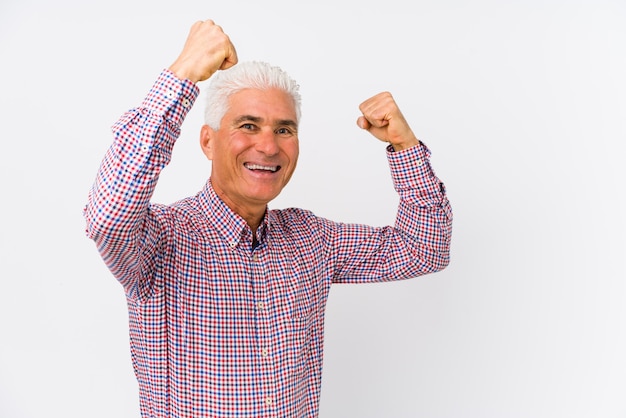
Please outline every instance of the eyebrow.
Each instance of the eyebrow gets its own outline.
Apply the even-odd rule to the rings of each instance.
[[[296,122],[290,119],[286,119],[284,120],[279,120],[278,123],[279,126],[287,126],[292,128],[295,130],[297,130],[298,126]]]
[[[238,125],[241,123],[248,121],[256,123],[260,123],[264,120],[260,117],[251,115],[242,115],[235,119],[233,122],[234,125]],[[296,122],[290,119],[284,119],[282,120],[278,120],[276,124],[278,126],[288,126],[296,130],[298,126]]]
[[[233,125],[237,125],[243,122],[248,121],[259,123],[262,121],[262,118],[256,116],[248,115],[242,115],[233,121]]]

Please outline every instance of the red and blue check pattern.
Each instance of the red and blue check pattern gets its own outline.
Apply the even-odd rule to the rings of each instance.
[[[168,206],[149,203],[161,170],[168,162],[182,122],[197,97],[198,87],[164,70],[140,107],[127,112],[114,126],[114,141],[104,158],[84,211],[88,237],[94,240],[106,264],[125,289],[128,301],[132,360],[139,385],[141,414],[145,417],[317,417],[322,369],[324,311],[331,283],[361,283],[406,279],[440,270],[448,264],[452,215],[444,188],[431,169],[428,151],[424,145],[400,152],[387,151],[395,188],[401,197],[395,226],[383,228],[332,222],[301,209],[269,210],[257,232],[258,245],[253,248],[251,231],[243,219],[229,209],[216,195],[209,181],[198,194]]]

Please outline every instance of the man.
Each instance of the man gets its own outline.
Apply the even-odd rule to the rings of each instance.
[[[210,20],[194,24],[179,58],[161,75],[140,107],[126,113],[114,127],[114,142],[104,158],[85,209],[88,236],[95,241],[104,261],[124,288],[128,301],[132,360],[139,385],[141,414],[146,417],[315,417],[318,413],[322,363],[324,311],[330,284],[387,281],[409,278],[441,270],[448,264],[452,216],[443,186],[431,170],[428,150],[418,141],[389,93],[381,93],[362,103],[357,124],[388,144],[387,152],[395,188],[400,195],[396,226],[380,228],[332,222],[301,209],[269,210],[268,205],[288,182],[297,164],[300,99],[297,84],[278,68],[261,63],[238,63],[235,49],[222,29]],[[200,132],[200,146],[212,164],[211,176],[202,192],[169,206],[149,203],[161,169],[168,163],[183,120],[199,93],[196,83],[212,77],[205,123]]]

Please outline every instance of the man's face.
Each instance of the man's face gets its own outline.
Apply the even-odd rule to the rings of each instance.
[[[264,209],[268,202],[275,198],[289,181],[296,166],[299,150],[295,107],[292,99],[288,94],[278,89],[261,90],[253,89],[245,89],[231,95],[229,99],[230,108],[221,120],[220,129],[216,131],[205,125],[201,133],[201,142],[203,150],[212,163],[211,181],[215,190],[228,206],[243,217]]]

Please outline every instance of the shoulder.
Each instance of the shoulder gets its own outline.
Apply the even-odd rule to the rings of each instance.
[[[309,235],[311,230],[316,224],[318,219],[311,211],[298,208],[288,208],[284,209],[277,209],[269,211],[269,221],[271,230],[286,235]]]
[[[284,228],[297,228],[317,222],[318,217],[314,215],[312,211],[299,208],[288,208],[284,209],[274,209],[269,211],[269,218],[271,223],[277,226],[280,226]]]
[[[152,217],[156,218],[159,223],[175,228],[179,228],[185,225],[190,226],[199,221],[201,212],[195,196],[191,196],[180,200],[170,204],[152,203],[150,205],[149,210]]]
[[[309,210],[298,208],[285,208],[287,209],[271,210],[269,213],[270,226],[272,233],[276,233],[280,234],[284,237],[290,237],[296,240],[300,238],[305,238],[309,241],[319,239],[326,241],[330,233],[332,235],[334,222],[328,220],[318,216]]]

